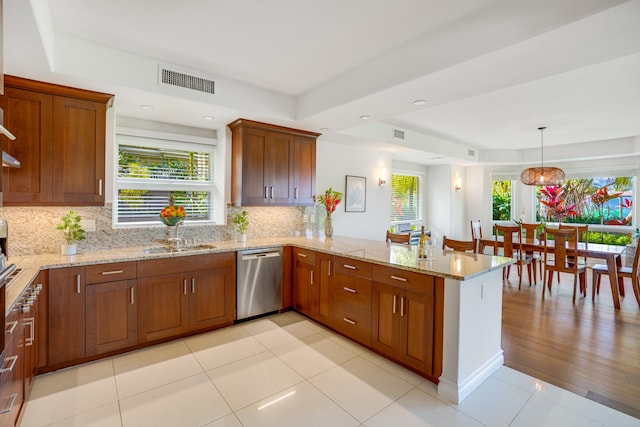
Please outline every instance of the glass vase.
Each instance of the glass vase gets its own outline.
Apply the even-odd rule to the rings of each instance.
[[[332,221],[330,217],[329,217],[325,219],[325,236],[328,237],[332,237],[333,235],[333,228]]]

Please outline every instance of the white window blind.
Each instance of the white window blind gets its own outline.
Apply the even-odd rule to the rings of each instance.
[[[408,174],[392,173],[391,178],[391,222],[404,221],[415,221],[420,220],[420,208],[421,204],[420,195],[420,176]]]
[[[116,184],[116,201],[115,212],[117,224],[161,224],[159,214],[173,196],[175,205],[184,206],[187,214],[184,222],[207,221],[212,218],[214,183],[212,182],[215,146],[179,141],[117,134],[118,158]]]

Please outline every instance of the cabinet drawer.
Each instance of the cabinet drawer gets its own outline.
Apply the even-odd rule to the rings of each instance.
[[[434,295],[434,287],[435,277],[430,275],[424,274],[388,267],[377,265],[373,266],[373,279],[377,282],[430,295]]]
[[[6,320],[5,339],[5,349],[0,378],[0,410],[5,411],[0,418],[2,425],[15,425],[23,400],[24,362],[24,328],[21,324],[21,319],[16,312],[12,311]]]
[[[293,253],[293,261],[311,265],[315,265],[315,252],[310,250],[302,249],[298,248],[294,248]]]
[[[150,277],[194,271],[220,267],[235,266],[235,252],[224,252],[220,253],[199,255],[176,256],[138,261],[137,266],[138,277]]]
[[[332,282],[331,295],[334,301],[341,301],[354,307],[362,310],[371,311],[371,280],[357,277],[350,277],[342,275],[341,278],[337,278]]]
[[[86,284],[100,283],[123,280],[135,279],[137,274],[137,266],[136,262],[116,262],[118,263],[100,264],[86,266]]]
[[[372,276],[372,264],[368,262],[364,261],[340,257],[335,257],[335,274],[342,274],[352,276],[357,276],[370,279]]]
[[[332,314],[332,326],[335,330],[356,341],[369,347],[371,343],[371,314],[370,310],[361,310],[339,300],[335,300],[333,305]]]

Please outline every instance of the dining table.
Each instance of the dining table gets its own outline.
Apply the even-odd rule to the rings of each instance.
[[[577,255],[582,257],[602,259],[606,261],[611,288],[614,307],[620,310],[620,294],[619,290],[620,282],[617,271],[621,264],[621,256],[627,246],[614,245],[586,242],[577,242]],[[543,253],[547,250],[553,251],[554,240],[548,240],[546,241],[537,239],[526,239],[522,241],[522,250]],[[495,248],[495,246],[501,247],[503,243],[502,236],[498,236],[497,240],[494,235],[492,238],[481,238],[481,246]]]

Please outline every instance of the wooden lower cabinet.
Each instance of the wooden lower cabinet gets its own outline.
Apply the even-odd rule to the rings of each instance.
[[[19,314],[12,311],[6,319],[5,344],[4,358],[0,380],[1,387],[0,390],[0,426],[3,427],[11,427],[15,426],[19,418],[25,398],[24,392],[25,352],[25,330],[24,325]]]
[[[331,296],[331,285],[333,276],[334,258],[332,255],[321,253],[316,253],[316,267],[317,275],[316,280],[318,288],[318,307],[317,320],[322,323],[326,324],[330,324],[332,315]]]
[[[189,275],[190,287],[188,312],[189,316],[189,330],[192,331],[209,328],[234,322],[235,314],[235,278],[233,266],[228,266],[194,272]]]
[[[68,267],[49,270],[48,305],[48,321],[49,325],[48,344],[49,349],[48,356],[49,367],[86,357],[85,344],[85,267]]]
[[[137,283],[135,279],[93,284],[86,286],[86,355],[90,356],[109,352],[137,345]]]
[[[316,279],[316,252],[305,249],[294,248],[293,253],[293,305],[294,309],[314,319],[318,318],[319,302],[319,289]]]
[[[138,338],[140,342],[147,342],[179,335],[189,331],[188,318],[187,276],[183,273],[143,278],[138,279],[139,300],[138,317]]]

